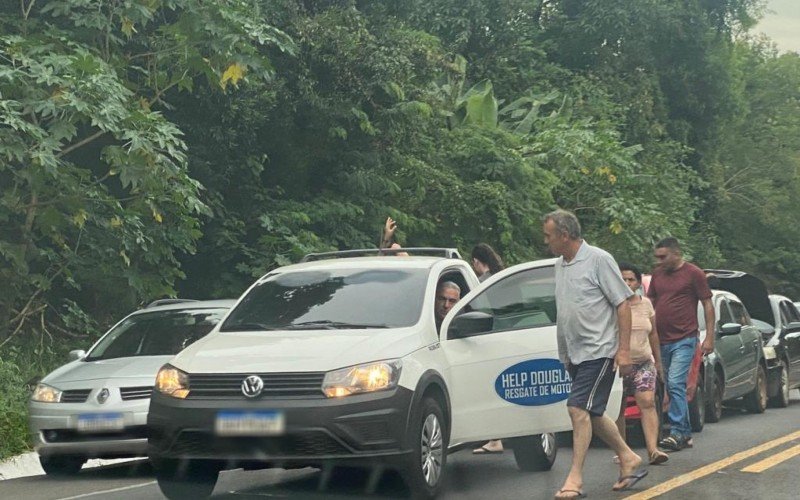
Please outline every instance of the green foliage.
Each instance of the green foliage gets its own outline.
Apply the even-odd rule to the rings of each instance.
[[[0,414],[0,460],[21,452],[27,448],[27,415],[26,406],[28,394],[21,371],[17,365],[9,361],[0,358],[0,402],[0,406],[3,410]]]

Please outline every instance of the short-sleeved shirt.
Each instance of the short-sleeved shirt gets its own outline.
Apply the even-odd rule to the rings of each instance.
[[[652,320],[655,314],[651,301],[647,297],[642,297],[640,301],[632,299],[631,305],[632,325],[631,329],[630,352],[631,359],[634,364],[640,364],[652,360],[652,350],[649,341],[649,336],[652,331]]]
[[[576,365],[585,361],[603,358],[613,358],[617,353],[618,341],[617,307],[633,293],[623,280],[616,261],[609,253],[584,241],[573,259],[567,263],[561,256],[555,264],[556,302],[558,312],[557,317],[557,333],[559,356],[562,362]]]
[[[681,267],[669,273],[658,268],[653,274],[648,288],[647,295],[652,301],[655,308],[657,326],[660,342],[665,345],[698,335],[698,325],[697,314],[698,302],[712,297],[705,273],[695,265],[685,262]]]

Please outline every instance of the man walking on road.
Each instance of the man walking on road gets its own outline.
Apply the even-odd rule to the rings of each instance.
[[[655,308],[656,324],[660,340],[662,364],[667,376],[667,388],[670,399],[668,415],[671,426],[670,435],[658,444],[663,448],[674,452],[692,446],[687,394],[687,378],[698,340],[698,328],[697,313],[698,303],[702,301],[707,329],[707,334],[701,347],[704,354],[709,354],[714,351],[715,315],[711,293],[704,272],[696,266],[683,260],[681,249],[677,239],[669,237],[658,242],[655,247],[656,268],[653,272],[647,294]]]
[[[571,376],[572,386],[567,405],[573,428],[573,455],[572,466],[563,486],[555,495],[556,499],[584,497],[582,471],[593,431],[615,451],[620,461],[620,476],[612,488],[616,491],[628,490],[648,473],[641,467],[643,459],[629,448],[620,435],[614,421],[604,414],[615,376],[615,364],[624,374],[631,370],[630,348],[631,312],[628,300],[632,293],[623,280],[617,264],[611,255],[602,249],[589,245],[582,239],[580,225],[574,214],[563,210],[558,210],[543,217],[544,240],[553,254],[560,256],[555,266],[557,329],[559,356]]]

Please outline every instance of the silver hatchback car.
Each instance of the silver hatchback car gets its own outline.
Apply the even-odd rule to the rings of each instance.
[[[158,301],[125,317],[97,341],[88,352],[74,350],[70,354],[73,360],[44,377],[34,390],[29,406],[29,423],[32,444],[39,455],[42,467],[47,474],[62,475],[77,473],[88,458],[117,458],[143,456],[147,455],[147,438],[146,423],[151,393],[158,370],[181,350],[208,333],[224,317],[236,301],[232,300],[192,301],[167,299]]]

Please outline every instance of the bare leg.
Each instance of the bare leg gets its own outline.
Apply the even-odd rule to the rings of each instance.
[[[562,487],[562,490],[582,490],[583,486],[582,473],[588,449],[592,435],[592,424],[588,411],[576,407],[568,406],[569,414],[572,422],[573,432],[573,453],[571,469]],[[569,498],[571,493],[565,493],[564,497]],[[556,498],[560,497],[557,493]]]
[[[660,434],[657,411],[655,405],[655,393],[652,391],[647,391],[643,392],[636,392],[635,397],[642,414],[642,424],[646,446],[648,452],[648,456],[652,459],[655,454],[663,454],[657,448],[657,444]]]
[[[626,398],[624,394],[623,394],[619,416],[616,422],[617,427],[620,435],[624,442],[626,439],[626,423],[625,418]]]
[[[620,462],[620,476],[625,476],[630,475],[640,467],[643,461],[642,458],[632,451],[622,438],[614,422],[608,417],[604,415],[599,417],[591,417],[591,421],[593,430],[605,443],[615,451],[619,458]],[[616,483],[614,487],[619,487],[624,486],[624,484]]]

